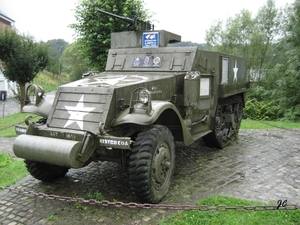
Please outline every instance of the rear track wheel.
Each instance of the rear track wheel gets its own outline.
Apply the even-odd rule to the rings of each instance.
[[[224,100],[219,100],[216,111],[215,115],[214,128],[213,132],[210,133],[202,138],[205,144],[209,147],[219,148],[223,148],[229,144],[233,140],[235,140],[238,134],[242,119],[243,111],[243,102],[242,97],[238,95]]]

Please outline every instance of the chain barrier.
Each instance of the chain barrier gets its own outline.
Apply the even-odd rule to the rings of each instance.
[[[284,130],[293,132],[298,133],[300,133],[300,130],[295,130],[279,126],[275,125],[272,124],[262,120],[256,118],[250,115],[245,112],[243,112],[243,114],[251,119],[267,125],[272,127]]]
[[[232,210],[239,211],[256,210],[254,211],[271,210],[295,210],[300,209],[300,206],[296,205],[287,205],[286,200],[282,203],[280,199],[277,205],[271,205],[259,206],[261,205],[253,206],[246,206],[242,205],[230,206],[221,205],[215,206],[201,205],[197,206],[189,205],[183,205],[161,204],[154,204],[146,203],[142,204],[133,202],[126,203],[122,202],[113,202],[105,200],[99,201],[95,199],[89,199],[87,200],[83,198],[76,198],[43,193],[31,191],[26,191],[21,189],[0,187],[0,190],[7,190],[19,194],[37,197],[49,200],[56,200],[84,204],[94,205],[98,205],[106,207],[109,206],[120,207],[135,208],[150,209],[173,210],[192,210],[207,211],[211,210],[222,211]]]
[[[9,125],[5,127],[1,127],[0,130],[1,131],[7,129],[8,129],[17,125],[24,123],[24,119],[23,121],[10,125]],[[38,116],[34,116],[30,119],[33,119],[37,117],[40,117]]]

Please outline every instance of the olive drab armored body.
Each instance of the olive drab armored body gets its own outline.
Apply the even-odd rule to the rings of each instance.
[[[32,101],[23,108],[23,112],[32,112],[44,117],[37,122],[31,122],[29,117],[25,119],[27,126],[17,126],[16,129],[19,134],[12,147],[17,157],[24,158],[28,170],[34,178],[44,181],[52,181],[65,175],[69,168],[81,168],[93,161],[111,161],[118,162],[128,168],[131,191],[141,202],[156,203],[160,202],[168,192],[175,163],[175,141],[182,142],[187,146],[202,138],[208,147],[223,148],[237,136],[242,118],[243,108],[245,104],[245,93],[249,87],[246,77],[246,63],[245,59],[221,53],[197,50],[197,47],[168,47],[169,43],[181,42],[181,36],[164,30],[153,30],[149,23],[104,12],[110,16],[117,17],[129,23],[129,31],[111,34],[111,48],[108,54],[105,72],[85,74],[83,79],[60,86],[55,95],[44,94],[42,87],[30,85],[26,93],[35,95]]]

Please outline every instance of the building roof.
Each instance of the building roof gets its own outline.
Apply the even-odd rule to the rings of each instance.
[[[4,14],[5,13],[0,10],[0,18],[1,18],[11,23],[15,22],[15,21]]]

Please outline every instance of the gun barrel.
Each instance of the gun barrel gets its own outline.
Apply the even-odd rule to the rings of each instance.
[[[118,18],[131,24],[132,24],[136,21],[135,20],[127,17],[116,15],[118,14],[115,14],[102,10],[98,8],[97,7],[97,11],[98,11],[104,14],[114,17]]]
[[[148,22],[143,21],[138,19],[137,17],[131,18],[126,17],[117,15],[118,14],[111,13],[98,8],[96,8],[97,11],[104,14],[120,19],[128,23],[129,24],[128,29],[128,30],[132,31],[143,30],[154,30],[154,26],[152,25]]]

